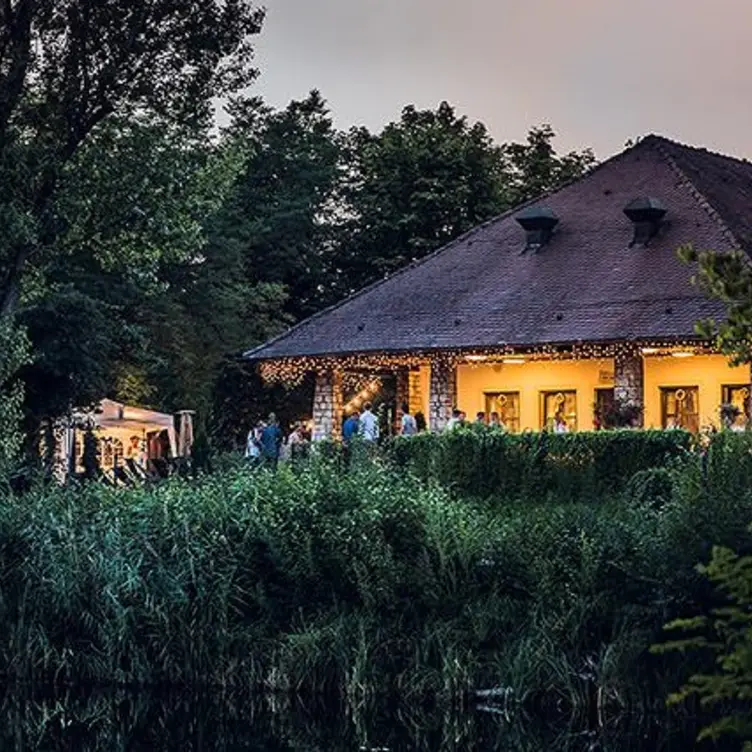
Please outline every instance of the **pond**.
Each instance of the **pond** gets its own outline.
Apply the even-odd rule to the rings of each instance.
[[[131,751],[229,752],[248,750],[260,752],[457,752],[469,750],[529,752],[628,752],[684,752],[693,749],[739,750],[739,744],[695,746],[696,726],[686,720],[678,728],[665,718],[637,719],[623,718],[589,729],[587,719],[510,717],[499,709],[474,707],[446,708],[375,702],[354,712],[323,701],[312,703],[286,697],[235,698],[215,694],[205,697],[172,693],[118,692],[25,694],[15,691],[4,696],[0,710],[0,749],[26,751],[122,752]]]

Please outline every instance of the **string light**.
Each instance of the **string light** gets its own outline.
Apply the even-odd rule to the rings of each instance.
[[[292,386],[300,384],[307,373],[329,371],[342,373],[347,385],[360,391],[379,372],[387,372],[403,369],[416,369],[428,365],[452,368],[460,364],[470,368],[484,367],[489,364],[549,360],[588,360],[629,358],[644,355],[668,357],[681,352],[689,355],[718,354],[718,350],[712,347],[710,342],[696,340],[639,340],[608,343],[576,343],[569,345],[546,344],[532,347],[517,347],[501,345],[491,348],[454,348],[435,351],[416,351],[409,353],[350,353],[339,355],[290,357],[261,361],[259,365],[260,374],[265,381],[282,383]]]

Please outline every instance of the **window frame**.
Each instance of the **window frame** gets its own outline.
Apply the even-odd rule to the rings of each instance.
[[[548,426],[549,418],[547,414],[547,398],[551,396],[563,395],[565,403],[567,395],[572,395],[574,398],[574,413],[572,423],[569,419],[569,414],[565,413],[565,417],[567,417],[568,430],[571,432],[578,430],[579,420],[578,392],[576,388],[566,388],[550,389],[539,390],[539,396],[540,430],[553,430],[553,425]],[[555,416],[555,413],[550,416],[551,422]]]
[[[664,431],[669,428],[667,424],[668,420],[667,401],[669,393],[677,393],[682,390],[686,392],[693,391],[696,396],[695,412],[691,414],[695,417],[696,427],[692,428],[680,424],[675,426],[675,428],[682,428],[693,433],[698,433],[700,429],[700,390],[699,385],[659,386],[660,394],[661,426]],[[672,417],[676,417],[677,413]]]
[[[485,412],[487,420],[490,420],[490,415],[494,410],[491,409],[491,400],[502,396],[515,398],[517,403],[516,408],[515,428],[510,427],[509,422],[505,420],[500,410],[498,410],[500,418],[506,429],[511,433],[519,433],[521,430],[521,394],[520,390],[487,390],[483,392]]]

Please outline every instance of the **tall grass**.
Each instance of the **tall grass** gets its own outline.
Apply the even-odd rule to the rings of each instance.
[[[706,458],[686,453],[661,469],[657,485],[643,478],[637,490],[627,483],[622,498],[605,503],[498,500],[494,503],[462,501],[438,484],[424,484],[406,472],[365,462],[345,473],[337,463],[323,460],[273,473],[238,467],[196,480],[177,479],[155,488],[114,491],[92,484],[75,489],[51,489],[0,499],[0,673],[10,680],[64,684],[132,684],[296,691],[346,697],[352,707],[363,706],[375,692],[396,691],[406,698],[431,695],[461,703],[478,689],[500,688],[507,702],[599,708],[645,706],[658,702],[685,677],[686,667],[674,657],[648,654],[667,620],[700,608],[712,594],[693,568],[717,541],[742,549],[750,544],[746,526],[752,519],[752,446],[746,438],[724,439],[715,442]]]

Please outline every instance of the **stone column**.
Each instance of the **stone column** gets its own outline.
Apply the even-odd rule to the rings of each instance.
[[[454,365],[432,359],[430,369],[430,385],[429,404],[430,408],[429,425],[431,431],[436,432],[442,431],[446,427],[456,403],[456,369]]]
[[[614,365],[614,396],[617,406],[633,405],[640,408],[638,426],[642,427],[644,423],[644,362],[642,356],[638,355],[620,355],[615,358]]]
[[[395,435],[399,435],[401,428],[401,411],[402,403],[410,403],[410,381],[409,376],[410,372],[407,368],[396,370],[395,375],[396,386],[395,393],[395,411],[393,419],[393,431]]]
[[[313,441],[334,440],[339,440],[341,436],[343,405],[342,374],[334,371],[323,371],[316,374],[313,411]]]

